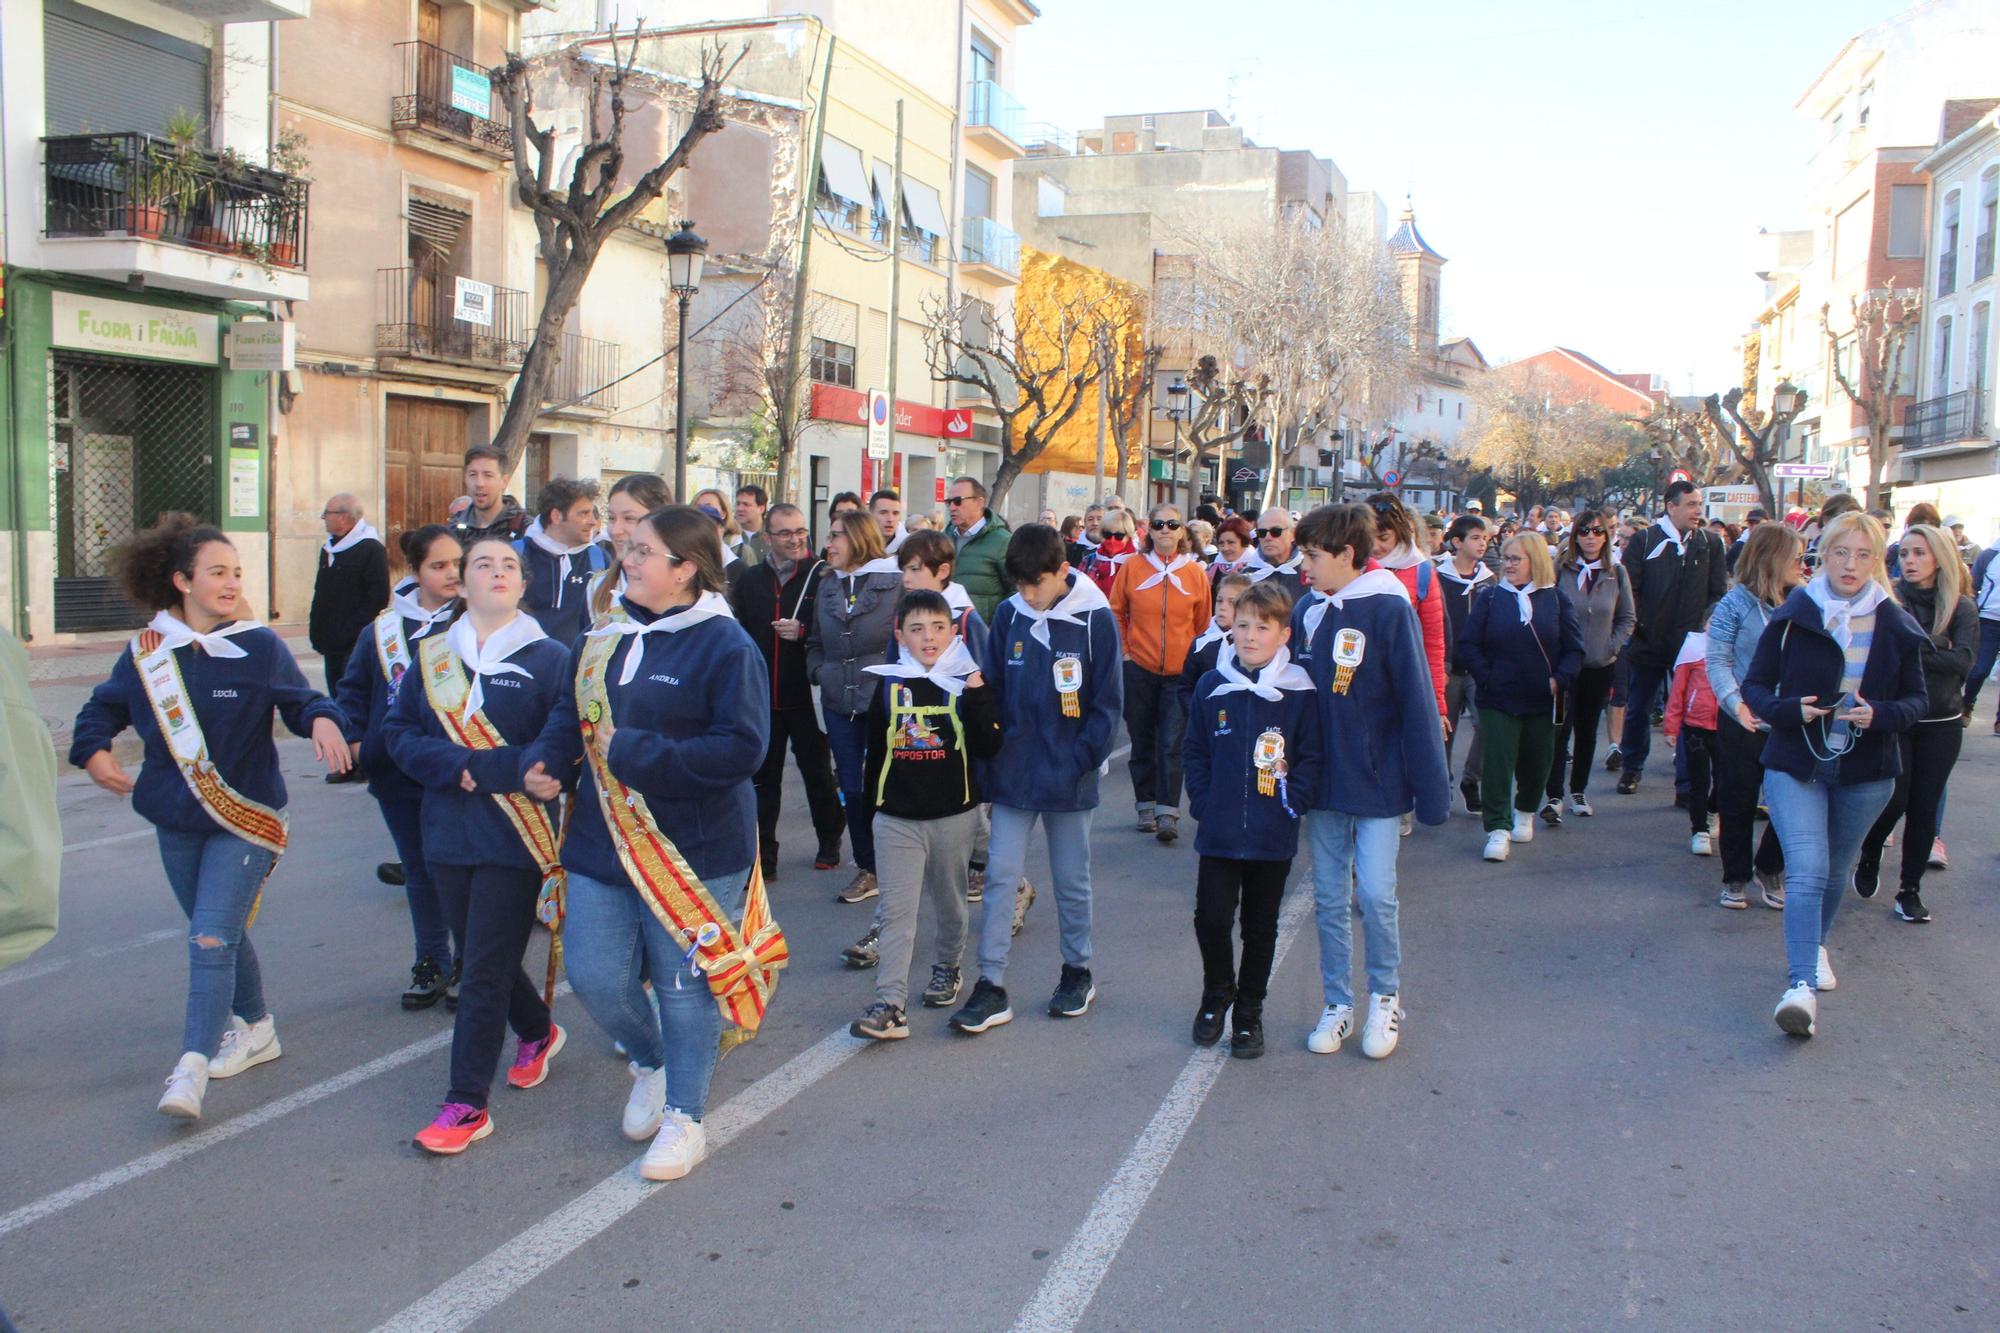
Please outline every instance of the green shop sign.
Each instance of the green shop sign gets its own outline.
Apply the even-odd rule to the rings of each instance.
[[[220,350],[219,321],[216,315],[55,290],[52,294],[52,344],[58,347],[108,354],[210,366],[218,364]]]

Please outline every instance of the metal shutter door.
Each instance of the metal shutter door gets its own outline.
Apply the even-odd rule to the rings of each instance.
[[[161,34],[146,34],[135,26],[71,6],[48,3],[45,14],[46,94],[47,133],[51,135],[121,132],[161,134],[177,110],[186,109],[205,125],[208,119],[209,71],[206,50]]]

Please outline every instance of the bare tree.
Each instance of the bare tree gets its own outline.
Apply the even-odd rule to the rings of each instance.
[[[926,353],[933,379],[971,386],[985,395],[1001,424],[1001,462],[991,485],[990,507],[1001,511],[1014,482],[1076,414],[1105,367],[1098,349],[1103,338],[1109,295],[1100,289],[1073,288],[1033,303],[1017,302],[1010,317],[996,318],[987,304],[963,292],[953,298],[929,297],[924,303]]]
[[[1778,516],[1777,491],[1771,468],[1778,460],[1784,442],[1778,425],[1752,403],[1745,405],[1745,388],[1738,386],[1719,396],[1712,394],[1702,400],[1704,424],[1712,435],[1721,441],[1742,471],[1758,489],[1761,503],[1767,515]]]
[[[1820,322],[1827,341],[1828,363],[1834,382],[1861,413],[1867,428],[1867,485],[1864,505],[1871,507],[1884,503],[1882,476],[1889,448],[1894,405],[1910,339],[1914,336],[1921,310],[1921,295],[1916,291],[1891,289],[1873,291],[1850,298],[1850,325],[1845,333],[1835,333],[1830,321],[1830,305],[1821,306]],[[1853,356],[1844,354],[1844,343]]]
[[[1202,469],[1210,455],[1218,456],[1218,475],[1226,484],[1228,448],[1244,438],[1257,424],[1259,412],[1269,389],[1262,377],[1249,380],[1211,355],[1202,355],[1186,378],[1192,405],[1182,429],[1183,440],[1193,451],[1187,478],[1186,514],[1191,514],[1196,506]]]
[[[515,194],[535,220],[538,254],[547,271],[546,294],[518,376],[493,442],[510,463],[519,456],[541,407],[543,393],[559,359],[565,323],[577,303],[604,242],[662,194],[669,179],[687,163],[699,143],[723,127],[728,99],[723,86],[747,52],[747,46],[730,59],[718,44],[704,48],[697,88],[661,79],[643,95],[680,105],[688,117],[685,129],[665,158],[632,177],[627,170],[624,137],[633,94],[640,92],[634,69],[640,46],[638,26],[622,46],[615,28],[609,37],[610,62],[587,61],[572,48],[541,59],[514,55],[491,73],[512,129]],[[581,69],[576,93],[588,110],[583,143],[576,149],[566,183],[556,184],[556,173],[570,146],[554,125],[537,123],[534,86],[554,61]]]
[[[1523,500],[1545,498],[1555,487],[1594,476],[1627,457],[1633,427],[1594,402],[1572,400],[1555,381],[1536,368],[1523,374],[1495,374],[1487,376],[1473,392],[1480,411],[1471,438],[1470,461],[1504,479]]]
[[[1125,484],[1131,474],[1134,450],[1143,448],[1153,402],[1153,388],[1163,351],[1159,345],[1144,343],[1141,329],[1127,328],[1121,330],[1108,323],[1102,326],[1097,348],[1100,364],[1100,387],[1116,464],[1113,489],[1120,498],[1125,499]],[[1093,504],[1104,497],[1092,496]]]
[[[792,500],[798,445],[811,420],[812,367],[805,348],[793,349],[793,330],[797,326],[808,341],[826,324],[832,308],[826,297],[808,295],[804,321],[793,320],[794,289],[791,277],[775,269],[759,280],[759,295],[721,338],[716,395],[720,403],[752,412],[770,434],[776,450],[774,500]]]

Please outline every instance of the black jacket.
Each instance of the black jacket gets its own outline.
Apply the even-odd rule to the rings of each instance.
[[[832,577],[832,569],[817,558],[797,562],[781,588],[775,564],[768,560],[752,565],[731,565],[744,571],[729,589],[729,600],[737,620],[750,635],[765,659],[770,685],[768,698],[773,710],[812,708],[811,684],[807,670],[805,635],[790,641],[779,639],[772,624],[779,619],[798,619],[808,630],[814,622],[816,596],[821,582]]]
[[[329,558],[323,547],[315,552],[318,565],[308,624],[310,645],[320,653],[344,654],[351,651],[359,635],[388,604],[390,585],[386,549],[380,541],[370,537]]]
[[[892,817],[919,820],[945,818],[968,811],[983,802],[975,761],[997,756],[1002,744],[998,704],[992,689],[984,685],[964,689],[955,700],[929,680],[884,678],[866,713],[866,777],[864,795],[870,809]],[[904,703],[891,724],[891,692],[898,692]]]
[[[480,536],[496,536],[512,542],[524,536],[530,524],[530,517],[511,495],[503,495],[499,515],[491,523],[481,526],[470,522],[470,508],[464,511],[455,519],[447,519],[446,523],[455,538],[464,546]]]
[[[1971,598],[1961,595],[1945,635],[1932,634],[1936,603],[1936,587],[1921,588],[1899,580],[1896,589],[1897,596],[1927,638],[1921,654],[1930,703],[1924,715],[1924,721],[1946,720],[1957,722],[1964,711],[1964,687],[1978,647],[1980,632],[1978,614]]]
[[[1703,528],[1685,536],[1683,551],[1677,558],[1664,532],[1655,523],[1638,532],[1628,543],[1620,560],[1629,575],[1637,621],[1627,648],[1630,662],[1670,670],[1686,635],[1701,628],[1709,611],[1727,591],[1726,553],[1719,537]],[[1656,558],[1651,553],[1664,543],[1670,549]]]

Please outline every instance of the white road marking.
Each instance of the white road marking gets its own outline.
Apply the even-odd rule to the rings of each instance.
[[[89,951],[89,957],[100,958],[111,956],[168,940],[186,938],[187,927],[177,927],[159,930],[125,943]]]
[[[65,854],[97,848],[153,836],[155,831],[152,827],[66,845],[61,849]]]
[[[635,1161],[517,1236],[383,1323],[375,1333],[444,1333],[465,1328],[644,1203],[668,1184],[640,1179]],[[843,1029],[825,1038],[733,1096],[703,1120],[711,1156],[871,1044],[868,1040],[852,1037]]]
[[[283,1117],[449,1045],[453,1034],[447,1029],[195,1134],[72,1186],[0,1215],[0,1237],[11,1233]],[[570,991],[567,981],[557,988],[558,999]]]
[[[38,979],[54,974],[69,966],[75,960],[66,958],[49,960],[12,967],[0,973],[0,987]]]
[[[0,987],[42,978],[61,971],[81,960],[73,957],[49,960],[0,972]],[[91,958],[103,958],[134,950],[171,939],[184,938],[186,931],[184,927],[159,930],[119,944],[89,951],[87,956]]]
[[[1015,1333],[1067,1333],[1077,1327],[1102,1281],[1229,1058],[1226,1043],[1196,1050],[1083,1222],[1055,1260],[1038,1289],[1013,1324]],[[1293,889],[1282,917],[1272,971],[1274,975],[1314,906],[1309,866]]]

